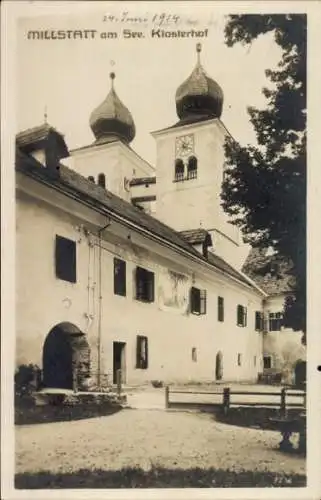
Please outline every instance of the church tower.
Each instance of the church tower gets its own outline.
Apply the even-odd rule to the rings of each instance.
[[[213,245],[212,251],[237,267],[241,266],[243,260],[242,243],[239,230],[227,222],[228,218],[221,207],[220,193],[224,174],[224,143],[228,132],[220,119],[223,107],[223,91],[217,82],[207,75],[201,63],[201,44],[196,44],[197,58],[195,67],[191,74],[179,87],[176,92],[176,109],[179,120],[174,126],[152,133],[156,141],[157,152],[156,175],[157,218],[177,230],[188,233],[202,228],[210,233]]]
[[[89,120],[89,124],[95,139],[93,143],[76,149],[71,152],[71,157],[72,168],[92,181],[131,203],[132,197],[130,184],[132,179],[154,176],[154,168],[147,162],[137,155],[130,145],[135,137],[136,132],[134,120],[131,113],[118,96],[115,89],[115,72],[109,74],[111,82],[110,89],[104,100],[92,111]]]

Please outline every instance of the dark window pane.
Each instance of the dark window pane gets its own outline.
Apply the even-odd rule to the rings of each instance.
[[[184,180],[184,171],[185,169],[183,161],[180,159],[176,159],[175,164],[175,180],[178,181]]]
[[[148,338],[144,336],[137,336],[136,347],[136,368],[143,369],[147,369],[148,367]]]
[[[224,320],[224,298],[222,297],[218,297],[218,321],[223,322]]]
[[[149,302],[154,302],[154,273],[147,270],[138,266],[136,269],[136,299],[139,300]]]
[[[207,293],[206,290],[201,290],[197,288],[193,287],[192,286],[190,293],[190,309],[191,313],[201,315],[206,314],[207,297]]]
[[[190,295],[191,301],[191,312],[196,314],[200,314],[200,290],[194,287],[192,287],[191,290],[191,297]]]
[[[282,326],[283,326],[283,314],[279,312],[275,313],[270,313],[269,316],[269,330],[272,331],[280,331]]]
[[[56,235],[55,261],[56,277],[62,280],[74,283],[76,283],[76,242],[60,236]]]
[[[238,305],[237,308],[237,325],[240,326],[245,327],[247,324],[247,308],[241,305]]]
[[[126,262],[120,259],[116,258],[114,258],[114,293],[117,295],[126,296]]]
[[[265,369],[270,369],[272,365],[271,360],[271,356],[264,356],[263,361],[264,370]]]

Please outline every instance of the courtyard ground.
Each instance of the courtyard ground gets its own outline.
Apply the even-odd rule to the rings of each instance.
[[[214,468],[224,469],[279,472],[287,474],[305,474],[305,459],[299,456],[282,454],[277,449],[281,434],[274,431],[240,428],[215,421],[213,415],[190,412],[167,411],[155,409],[126,409],[113,415],[78,421],[49,423],[16,427],[16,473],[37,473],[41,471],[49,471],[53,473],[68,473],[86,469],[118,470],[124,467],[136,467],[146,470],[155,467],[190,469],[196,467],[207,469]]]

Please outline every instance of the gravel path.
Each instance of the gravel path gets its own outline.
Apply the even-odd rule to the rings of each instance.
[[[275,449],[280,441],[280,434],[276,432],[241,428],[217,422],[208,414],[141,409],[137,410],[127,409],[109,416],[77,421],[42,424],[16,427],[16,472],[48,470],[52,472],[70,472],[85,468],[118,469],[127,466],[149,469],[151,465],[173,468],[209,467],[276,471],[288,473],[305,473],[305,460],[301,457],[284,455]]]

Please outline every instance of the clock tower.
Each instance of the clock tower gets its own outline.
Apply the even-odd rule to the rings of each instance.
[[[195,230],[201,228],[205,229],[211,234],[213,245],[212,251],[237,267],[241,266],[243,262],[242,242],[238,228],[228,223],[228,218],[221,207],[220,193],[224,174],[224,143],[228,132],[221,120],[223,101],[223,92],[218,83],[209,77],[201,64],[200,57],[201,46],[197,43],[197,63],[191,75],[181,84],[176,93],[176,109],[179,121],[171,127],[153,132],[157,147],[156,181],[156,215],[158,219],[179,231]]]

